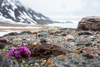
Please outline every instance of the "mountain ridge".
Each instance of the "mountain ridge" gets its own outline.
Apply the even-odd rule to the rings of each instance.
[[[35,11],[30,8],[26,8],[26,7],[22,5],[24,4],[20,4],[22,3],[18,0],[0,0],[0,9],[1,7],[0,12],[0,16],[4,18],[9,19],[17,23],[21,23],[32,24],[47,24],[55,22],[53,21],[49,18],[45,16],[40,13],[35,12]]]

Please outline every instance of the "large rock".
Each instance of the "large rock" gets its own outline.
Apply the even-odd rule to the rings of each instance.
[[[100,17],[96,17],[92,16],[93,17],[89,17],[81,18],[83,19],[79,22],[77,30],[89,30],[98,31],[96,30],[100,31]]]
[[[56,57],[52,56],[52,57],[48,59],[47,64],[46,62],[45,67],[96,67],[100,67],[99,65],[100,63],[100,61],[96,59],[87,59],[85,58],[84,60],[84,57],[80,55],[69,53],[71,54],[61,55],[60,55]]]
[[[100,50],[99,50],[95,48],[90,47],[86,47],[79,50],[83,53],[83,54],[85,57],[89,58],[98,57],[96,56],[100,55]]]
[[[16,60],[12,60],[7,58],[4,58],[0,56],[0,67],[20,67],[20,66]]]

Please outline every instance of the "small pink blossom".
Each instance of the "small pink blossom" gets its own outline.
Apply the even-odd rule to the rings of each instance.
[[[25,43],[22,45],[26,46],[29,44]]]
[[[46,45],[53,45],[50,43],[46,43]]]
[[[21,44],[16,47],[21,47],[22,45]]]

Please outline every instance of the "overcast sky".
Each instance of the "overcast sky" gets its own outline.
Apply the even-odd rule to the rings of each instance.
[[[39,12],[45,15],[46,16],[47,16],[54,20],[59,21],[77,21],[81,20],[82,17],[91,16],[99,16],[100,14],[100,0],[20,0],[23,4],[29,7],[30,7],[37,12]]]

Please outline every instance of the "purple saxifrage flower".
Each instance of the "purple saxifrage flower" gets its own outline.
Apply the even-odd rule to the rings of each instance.
[[[25,52],[25,55],[27,55],[27,57],[30,57],[31,52],[30,51],[27,47],[21,46],[23,47],[20,47],[17,49],[21,52]]]
[[[16,51],[15,50],[14,55],[16,58],[20,58],[21,56],[21,55],[20,51]]]
[[[24,49],[25,54],[29,57],[30,57],[31,52],[30,51],[26,46]]]
[[[8,40],[7,39],[3,39],[7,42],[5,43],[8,43]]]
[[[8,57],[13,56],[14,56],[14,51],[17,49],[15,48],[11,48],[11,52],[10,50],[9,53],[7,55]]]
[[[4,38],[5,39],[0,39],[2,41],[6,41],[4,42],[8,43],[8,40]]]
[[[10,50],[9,53],[7,55],[8,57],[12,56],[17,58],[26,57],[30,57],[31,53],[29,49],[23,45],[22,47],[22,45],[18,45],[18,48],[11,48],[11,52]]]

